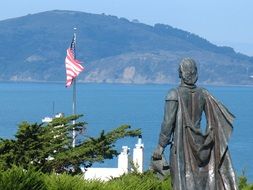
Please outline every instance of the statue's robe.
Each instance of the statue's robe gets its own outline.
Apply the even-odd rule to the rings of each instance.
[[[168,94],[166,99],[164,120],[161,129],[159,144],[163,147],[165,147],[172,141],[170,152],[170,162],[173,190],[237,190],[236,178],[228,148],[229,139],[233,128],[232,124],[234,117],[231,113],[206,90],[195,86],[181,86],[176,89],[172,89]],[[206,130],[203,134],[200,125],[201,117],[203,112],[205,113],[207,123]]]

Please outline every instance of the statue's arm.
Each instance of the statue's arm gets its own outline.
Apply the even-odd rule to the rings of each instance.
[[[164,111],[164,118],[161,127],[161,129],[159,137],[159,145],[164,148],[167,146],[171,138],[172,133],[175,125],[176,117],[178,102],[174,100],[166,100]]]
[[[169,144],[175,126],[177,114],[178,102],[177,93],[175,89],[172,89],[168,94],[166,98],[164,109],[164,116],[159,137],[158,145],[153,155],[154,158],[159,159],[160,159],[165,147]]]

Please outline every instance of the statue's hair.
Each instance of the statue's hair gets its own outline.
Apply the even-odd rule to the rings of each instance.
[[[191,58],[185,58],[180,62],[178,70],[179,72],[179,78],[180,78],[187,84],[195,84],[198,78],[197,69],[197,65],[195,61]]]

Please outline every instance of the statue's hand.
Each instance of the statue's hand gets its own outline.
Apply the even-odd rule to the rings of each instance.
[[[161,160],[162,158],[162,156],[164,149],[162,146],[158,145],[153,154],[152,157],[154,160]]]

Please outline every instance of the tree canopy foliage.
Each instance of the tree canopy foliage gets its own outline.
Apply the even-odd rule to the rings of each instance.
[[[115,142],[119,139],[126,137],[133,137],[137,136],[141,133],[139,129],[135,130],[131,130],[129,125],[123,125],[109,132],[102,131],[98,137],[85,137],[83,132],[86,127],[86,123],[78,120],[82,115],[73,115],[71,116],[55,118],[50,123],[33,123],[23,122],[19,125],[18,130],[15,136],[15,139],[0,139],[0,169],[5,170],[10,168],[14,165],[27,169],[31,166],[45,173],[53,171],[59,173],[67,172],[74,173],[81,173],[80,166],[89,167],[95,162],[102,162],[106,159],[111,159],[119,154],[115,148]],[[80,140],[76,147],[72,148],[72,133],[73,129],[76,131]],[[72,123],[73,120],[76,120],[75,124]]]

